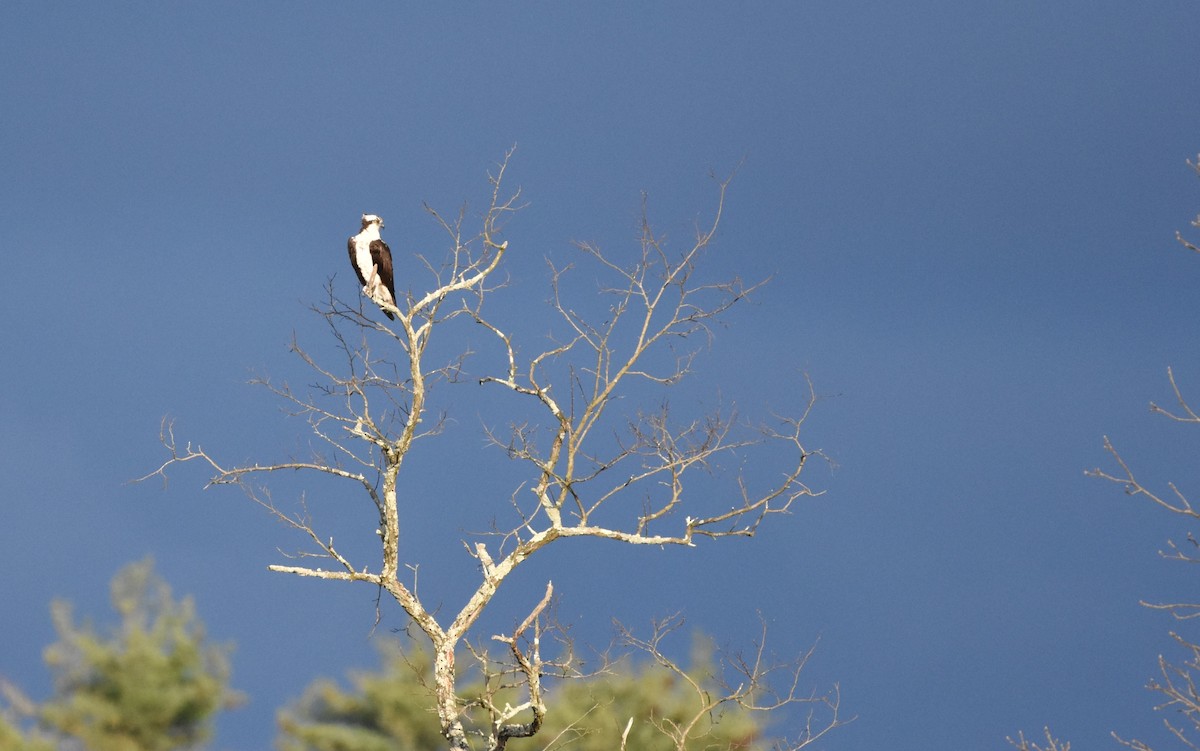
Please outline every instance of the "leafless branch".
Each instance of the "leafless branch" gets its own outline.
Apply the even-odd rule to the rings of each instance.
[[[1158,661],[1159,677],[1150,680],[1146,687],[1162,696],[1164,700],[1154,709],[1166,713],[1163,722],[1167,730],[1185,747],[1193,749],[1200,748],[1188,734],[1200,731],[1200,693],[1195,682],[1194,673],[1200,670],[1200,646],[1173,632],[1172,637],[1188,653],[1188,659],[1181,664],[1174,663],[1160,655]],[[1138,751],[1151,751],[1151,747],[1145,742],[1135,739],[1124,739],[1113,732],[1113,737],[1123,744]]]
[[[801,707],[806,707],[802,726],[794,736],[777,741],[776,751],[797,751],[813,744],[835,729],[852,721],[840,717],[840,690],[836,684],[824,694],[800,689],[801,674],[816,647],[811,648],[798,658],[788,662],[776,662],[767,651],[766,642],[767,627],[760,617],[760,636],[750,653],[723,653],[713,675],[698,675],[685,669],[669,656],[664,643],[683,626],[683,618],[677,614],[654,622],[649,637],[641,638],[620,623],[616,624],[620,637],[625,644],[648,655],[660,666],[688,686],[694,697],[694,711],[682,721],[660,718],[654,721],[659,732],[667,737],[678,751],[682,751],[699,738],[707,734],[715,717],[724,707],[735,706],[748,713],[769,713]]]
[[[1122,485],[1127,495],[1136,496],[1144,496],[1156,504],[1172,512],[1194,518],[1200,518],[1200,513],[1195,510],[1187,497],[1172,483],[1168,483],[1173,499],[1155,493],[1138,481],[1132,470],[1112,444],[1106,435],[1104,441],[1104,448],[1113,458],[1120,469],[1120,474],[1113,474],[1099,468],[1088,470],[1085,474],[1091,477],[1107,480]]]
[[[695,537],[751,536],[767,514],[786,513],[798,497],[816,494],[798,479],[811,454],[800,441],[800,426],[817,398],[809,382],[809,402],[800,418],[779,417],[777,426],[750,426],[741,422],[735,410],[675,425],[666,402],[654,411],[643,410],[626,419],[623,431],[608,449],[600,450],[591,436],[607,424],[607,409],[627,382],[670,385],[686,377],[698,350],[685,351],[666,366],[651,365],[648,352],[668,339],[685,339],[699,333],[711,337],[711,324],[758,286],[739,282],[705,282],[698,279],[697,265],[718,227],[728,181],[719,182],[718,206],[711,225],[697,232],[694,244],[676,259],[671,256],[643,213],[640,258],[630,266],[621,266],[595,244],[581,243],[579,248],[617,281],[604,290],[614,300],[597,323],[567,304],[562,281],[565,269],[552,268],[552,307],[567,327],[568,337],[520,364],[510,335],[477,313],[474,319],[497,338],[504,354],[504,370],[479,380],[534,399],[547,418],[546,426],[512,425],[510,439],[491,438],[512,458],[530,463],[540,477],[532,490],[546,519],[559,536],[597,536],[631,543],[693,545]],[[789,445],[794,451],[795,463],[777,485],[753,492],[744,476],[737,479],[738,496],[721,512],[685,516],[672,534],[654,529],[683,508],[686,475],[712,471],[716,459],[764,444]],[[595,521],[603,507],[630,494],[642,496],[643,513],[622,528]],[[557,377],[554,364],[568,356],[586,364]],[[569,407],[559,401],[563,394],[571,395]]]
[[[1174,632],[1170,635],[1189,657],[1182,663],[1175,663],[1159,655],[1158,676],[1147,684],[1148,689],[1160,695],[1164,699],[1155,709],[1168,713],[1164,718],[1164,726],[1185,748],[1200,749],[1190,737],[1200,731],[1200,695],[1193,675],[1200,671],[1200,646]],[[1200,519],[1200,512],[1195,509],[1187,496],[1173,483],[1167,483],[1170,495],[1163,495],[1149,489],[1137,478],[1129,465],[1105,436],[1104,447],[1119,468],[1115,473],[1097,469],[1089,470],[1088,475],[1120,484],[1128,495],[1145,497],[1160,507],[1188,519]],[[1151,412],[1182,423],[1200,423],[1200,417],[1190,406],[1178,385],[1172,370],[1168,368],[1168,378],[1178,406],[1179,412],[1168,411],[1151,402]],[[1168,551],[1158,551],[1166,559],[1189,563],[1200,563],[1200,556],[1195,553],[1200,544],[1190,531],[1186,535],[1186,549],[1174,541],[1168,541]],[[1178,621],[1189,621],[1200,615],[1200,603],[1180,602],[1154,603],[1142,601],[1142,605],[1151,609],[1167,611]],[[1124,745],[1137,751],[1152,751],[1147,743],[1137,739],[1125,739],[1114,732],[1113,737]]]
[[[1025,738],[1023,732],[1020,732],[1017,739],[1007,738],[1008,742],[1019,751],[1069,751],[1070,747],[1070,743],[1055,739],[1047,726],[1044,731],[1046,742],[1046,746],[1040,746],[1033,742]]]
[[[1176,240],[1188,249],[1195,252],[1200,252],[1200,247],[1186,240],[1180,232],[1176,232]],[[1194,161],[1188,160],[1188,165],[1200,176],[1200,156]],[[1200,229],[1200,214],[1191,223],[1192,227]]]
[[[1172,368],[1168,367],[1167,372],[1169,380],[1181,413],[1174,413],[1162,408],[1153,402],[1149,403],[1152,412],[1166,416],[1176,421],[1190,423],[1200,423],[1200,416],[1191,407],[1182,394],[1180,389],[1176,382]]]

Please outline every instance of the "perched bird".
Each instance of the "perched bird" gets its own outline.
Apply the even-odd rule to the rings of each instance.
[[[363,294],[377,303],[386,303],[396,307],[391,250],[380,236],[380,230],[384,225],[383,218],[372,214],[363,214],[361,232],[349,238],[348,245],[349,258],[362,285]],[[390,311],[382,309],[388,318],[394,320],[395,316]]]

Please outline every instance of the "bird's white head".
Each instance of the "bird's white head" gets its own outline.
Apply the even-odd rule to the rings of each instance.
[[[377,224],[380,229],[384,226],[384,221],[380,216],[372,214],[362,214],[362,228],[365,229],[372,224]]]

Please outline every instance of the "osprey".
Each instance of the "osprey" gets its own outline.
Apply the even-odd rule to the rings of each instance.
[[[349,258],[362,286],[363,294],[377,303],[381,302],[396,306],[391,252],[388,246],[380,237],[380,230],[384,225],[383,218],[372,214],[363,214],[361,232],[349,238],[348,245]],[[386,316],[394,320],[395,316],[390,311],[382,309]]]

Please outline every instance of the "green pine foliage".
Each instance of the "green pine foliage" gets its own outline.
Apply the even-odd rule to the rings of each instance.
[[[447,742],[440,736],[431,691],[422,681],[431,672],[429,653],[417,648],[402,649],[394,643],[384,648],[379,671],[352,674],[348,691],[329,680],[317,680],[294,705],[279,712],[279,750],[284,751],[441,751]],[[691,723],[700,713],[699,696],[689,683],[653,662],[622,660],[595,677],[548,681],[548,711],[546,721],[535,738],[512,740],[510,749],[561,749],[575,751],[615,751],[627,726],[626,749],[642,751],[675,751],[677,747],[668,734]],[[763,718],[732,704],[701,715],[683,747],[689,751],[759,751],[770,748],[770,739],[763,738]],[[712,685],[713,663],[710,650],[695,650],[688,675],[701,684]],[[486,717],[481,709],[466,706],[467,724],[482,738]],[[517,704],[523,699],[514,691],[504,689],[497,694],[495,702]],[[479,696],[484,684],[463,685],[463,697]],[[456,661],[461,666],[470,666],[474,658],[465,654]]]
[[[239,697],[229,689],[229,648],[206,643],[204,627],[190,598],[173,599],[168,584],[154,573],[151,559],[128,565],[111,582],[111,603],[120,617],[120,626],[102,635],[86,622],[76,625],[70,603],[56,600],[50,610],[60,640],[45,650],[44,659],[54,674],[55,695],[37,711],[40,724],[55,733],[76,739],[89,751],[165,751],[195,747],[210,738],[213,715],[222,708],[235,705]]]
[[[11,723],[5,715],[0,712],[0,751],[55,751],[55,745],[46,739],[32,734],[24,734],[16,724]]]
[[[123,568],[111,582],[111,600],[121,622],[101,634],[89,623],[76,623],[70,603],[55,601],[50,609],[60,640],[45,650],[45,659],[54,674],[55,694],[40,706],[8,687],[9,708],[0,707],[0,751],[55,751],[70,748],[92,751],[170,751],[199,747],[211,738],[212,721],[219,710],[239,704],[241,696],[229,688],[229,647],[210,645],[190,598],[175,599],[148,559]],[[711,649],[698,640],[686,672],[690,681],[650,660],[620,660],[588,679],[543,678],[549,714],[536,737],[511,742],[513,751],[552,749],[579,751],[613,751],[624,744],[631,751],[765,751],[773,740],[763,736],[765,717],[730,702],[704,713],[703,703],[723,694],[713,678],[716,668]],[[433,693],[425,683],[433,668],[429,651],[393,641],[383,644],[380,669],[352,674],[348,690],[327,678],[312,683],[299,700],[279,712],[278,751],[441,751],[447,744],[440,734]],[[458,660],[463,699],[490,695],[494,706],[517,705],[527,698],[507,683],[509,675],[481,676],[477,654],[464,653]],[[463,709],[466,726],[480,739],[487,735],[489,716],[480,704],[467,704]],[[674,740],[686,728],[687,741],[680,748]],[[529,710],[512,720],[525,723],[533,717]],[[36,720],[39,727],[22,727],[22,721]]]
[[[680,677],[651,662],[633,665],[623,661],[607,675],[584,681],[567,681],[560,684],[547,720],[539,736],[546,740],[556,737],[555,747],[577,751],[610,751],[615,748],[628,722],[627,750],[672,751],[677,748],[670,735],[677,733],[694,720],[700,708],[697,693]],[[690,751],[711,750],[761,751],[771,746],[762,736],[762,716],[753,714],[733,704],[701,715],[689,734],[684,748]],[[711,684],[712,662],[694,659],[687,672],[700,684]]]
[[[406,654],[393,642],[382,649],[382,665],[379,671],[351,674],[352,691],[344,691],[333,681],[323,679],[313,682],[296,705],[280,711],[278,717],[280,734],[277,745],[281,751],[392,751],[412,749],[442,749],[446,745],[440,734],[433,693],[417,679],[431,672],[431,659],[427,653],[418,651]]]

